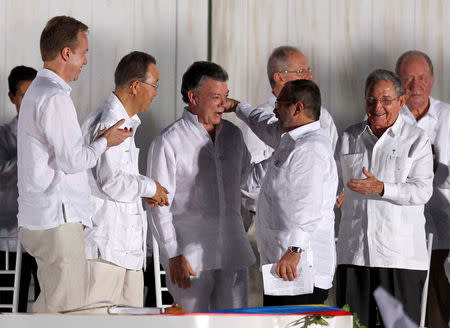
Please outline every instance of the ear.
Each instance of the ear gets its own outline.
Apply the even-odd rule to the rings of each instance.
[[[12,104],[13,102],[14,106],[16,104],[16,100],[14,95],[10,92],[8,92],[8,96]]]
[[[279,72],[275,72],[273,75],[273,79],[277,85],[278,84],[283,83],[284,81],[283,73]]]
[[[295,116],[299,115],[303,113],[305,108],[304,104],[301,102],[299,101],[295,103],[295,110],[293,115]]]
[[[406,101],[406,95],[403,95],[399,97],[400,105],[400,109],[403,108],[404,105]]]
[[[128,86],[130,94],[135,95],[137,94],[137,90],[139,83],[139,81],[137,80],[133,80],[135,81],[130,82],[129,87]]]
[[[70,57],[71,53],[71,51],[70,47],[64,47],[61,51],[61,56],[64,61],[68,61]]]
[[[194,91],[193,90],[189,90],[187,94],[189,99],[189,102],[193,105],[197,105],[198,103],[198,98]]]

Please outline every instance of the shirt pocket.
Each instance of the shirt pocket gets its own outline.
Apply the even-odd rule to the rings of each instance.
[[[342,173],[342,179],[345,186],[351,179],[364,179],[365,177],[362,172],[362,169],[364,165],[364,153],[355,153],[353,154],[346,154],[340,156],[340,161]]]
[[[131,214],[119,212],[119,218],[116,230],[116,234],[115,249],[122,252],[143,252],[143,213]]]
[[[398,156],[391,154],[382,153],[380,160],[381,160],[380,166],[382,174],[379,178],[384,182],[393,183],[405,183],[412,166],[413,159],[406,156]]]

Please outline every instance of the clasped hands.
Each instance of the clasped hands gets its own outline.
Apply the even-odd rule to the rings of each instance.
[[[169,193],[166,188],[160,185],[159,182],[155,181],[156,187],[156,192],[154,196],[150,198],[144,197],[144,199],[149,206],[151,207],[164,206],[168,206],[169,204],[167,195],[169,194]]]

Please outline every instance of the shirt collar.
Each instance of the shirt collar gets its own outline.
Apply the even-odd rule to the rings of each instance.
[[[312,122],[298,127],[284,134],[291,136],[290,137],[294,140],[296,140],[300,138],[305,134],[312,131],[319,130],[320,128],[320,124],[319,120]]]
[[[440,120],[439,119],[438,111],[436,106],[439,101],[431,97],[429,97],[429,101],[430,105],[427,113],[424,117],[428,116],[432,118],[436,121]],[[406,104],[405,104],[402,109],[403,114],[406,115],[409,120],[411,120],[411,123],[416,124],[417,122],[414,116],[407,106]]]
[[[403,123],[404,122],[402,117],[399,112],[399,114],[396,120],[393,125],[388,128],[385,132],[385,133],[389,133],[393,135],[394,136],[399,132]],[[362,122],[361,127],[361,131],[358,136],[362,135],[365,131],[367,131],[374,135],[367,120],[366,120]]]
[[[112,91],[107,100],[113,110],[114,110],[121,114],[119,115],[125,119],[125,125],[131,127],[135,129],[141,124],[141,120],[139,118],[137,114],[136,114],[131,117],[129,115],[119,98],[118,98]]]
[[[203,131],[209,138],[209,135],[205,128],[204,127],[198,120],[198,116],[195,114],[191,113],[186,106],[182,116],[184,119],[190,122],[195,126],[201,131]],[[222,128],[223,123],[222,119],[221,122],[215,127],[216,131],[216,137],[218,136]]]
[[[65,81],[58,75],[54,72],[48,69],[44,68],[43,68],[38,71],[37,76],[38,77],[43,77],[47,78],[51,80],[57,84],[65,91],[68,93],[70,93],[72,89],[66,81]]]

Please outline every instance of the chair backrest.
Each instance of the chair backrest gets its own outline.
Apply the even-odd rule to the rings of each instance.
[[[14,275],[14,287],[0,287],[0,292],[13,292],[13,299],[12,304],[0,304],[0,308],[11,308],[13,313],[18,311],[19,290],[20,286],[20,279],[22,259],[22,248],[18,238],[14,237],[0,237],[0,243],[4,244],[5,254],[5,263],[1,267],[5,269],[0,269],[0,275]],[[16,244],[16,255],[15,266],[13,267],[10,260],[11,254],[11,244]]]
[[[420,328],[424,328],[425,326],[425,322],[427,303],[429,280],[430,269],[432,250],[433,236],[432,232],[428,234],[427,243],[428,261],[427,270],[427,274],[422,294],[421,303],[421,307]]]
[[[154,273],[155,277],[155,286],[156,300],[156,304],[158,308],[164,308],[169,307],[173,304],[163,304],[162,299],[163,301],[162,293],[164,292],[168,292],[168,288],[166,287],[162,287],[161,281],[161,277],[162,275],[166,275],[166,272],[161,270],[160,261],[159,247],[157,242],[154,236],[152,236],[153,254]]]

